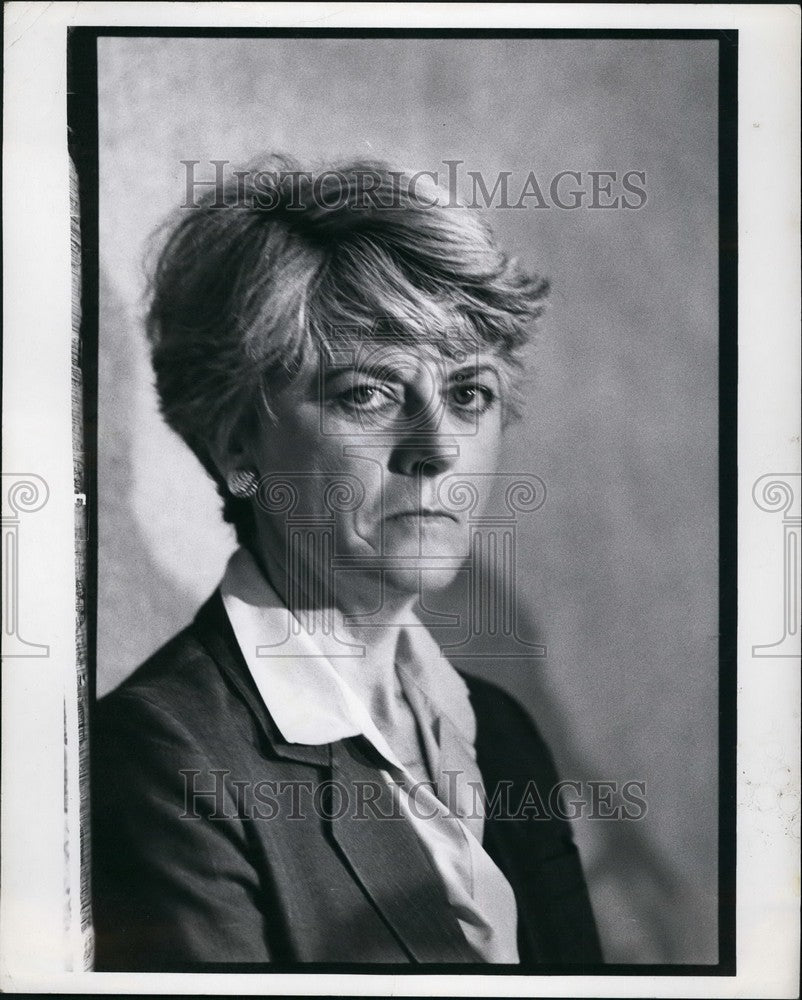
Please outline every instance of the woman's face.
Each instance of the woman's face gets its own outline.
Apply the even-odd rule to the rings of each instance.
[[[306,363],[297,378],[271,400],[275,421],[262,420],[248,455],[263,481],[256,507],[259,544],[267,560],[290,571],[286,545],[292,528],[332,531],[333,567],[340,587],[368,578],[377,584],[376,570],[382,569],[385,589],[414,594],[420,586],[444,586],[452,580],[469,552],[469,519],[482,514],[492,483],[501,440],[503,363],[495,353],[472,350],[454,360],[432,345],[411,345],[377,340],[347,343]],[[308,542],[299,544],[301,560],[317,549]],[[468,480],[471,504],[456,484]],[[288,490],[298,498],[287,510]]]

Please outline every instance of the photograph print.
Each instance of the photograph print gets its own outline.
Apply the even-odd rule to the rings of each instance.
[[[88,521],[87,596],[91,908],[96,971],[334,971],[721,974],[733,965],[734,567],[719,558],[731,522],[734,395],[734,116],[738,34],[709,31],[284,31],[73,28],[69,39],[71,147],[81,202],[83,429]]]

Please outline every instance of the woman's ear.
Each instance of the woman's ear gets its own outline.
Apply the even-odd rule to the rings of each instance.
[[[251,438],[247,431],[247,421],[241,417],[234,425],[221,431],[216,440],[211,443],[209,449],[211,458],[220,475],[227,481],[240,470],[249,469],[256,471],[251,448]]]
[[[212,459],[220,475],[224,480],[229,494],[240,500],[248,500],[254,497],[258,491],[259,473],[252,461],[248,437],[243,433],[241,424],[226,434],[221,434],[219,441],[211,446],[210,450]]]

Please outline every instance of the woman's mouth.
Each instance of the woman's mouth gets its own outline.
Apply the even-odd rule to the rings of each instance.
[[[452,522],[456,524],[457,518],[453,513],[440,508],[420,507],[401,510],[385,516],[385,520],[391,522],[407,522],[411,521],[423,523]]]

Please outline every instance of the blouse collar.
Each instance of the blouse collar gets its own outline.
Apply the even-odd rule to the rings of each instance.
[[[359,647],[348,646],[333,634],[315,628],[314,633],[288,609],[265,578],[251,554],[242,547],[232,554],[220,585],[221,597],[243,656],[264,703],[286,742],[317,746],[360,735],[365,736],[393,767],[401,766],[365,707],[336,669],[338,659],[359,657]],[[412,685],[426,701],[434,719],[446,719],[467,744],[474,745],[476,723],[465,682],[445,657],[428,629],[416,618],[402,628],[396,664],[405,685]]]

